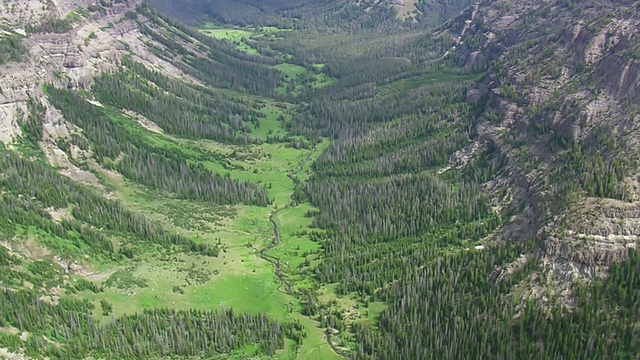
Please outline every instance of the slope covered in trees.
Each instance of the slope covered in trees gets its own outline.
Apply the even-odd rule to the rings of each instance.
[[[322,62],[326,71],[337,79],[336,83],[313,93],[301,105],[290,130],[303,134],[331,136],[334,141],[314,164],[314,173],[307,183],[305,195],[319,210],[308,214],[324,232],[320,239],[324,252],[320,263],[310,267],[319,282],[335,284],[335,291],[346,298],[357,299],[362,307],[381,299],[390,305],[373,324],[353,320],[321,292],[305,295],[306,313],[315,314],[328,326],[339,330],[340,343],[352,346],[355,358],[433,358],[520,357],[527,353],[539,358],[576,357],[635,357],[640,339],[637,332],[639,287],[628,278],[592,276],[572,283],[569,297],[558,293],[572,270],[546,270],[543,261],[555,261],[554,267],[564,266],[564,253],[549,255],[549,251],[571,251],[573,245],[553,247],[546,242],[557,225],[541,228],[550,217],[569,210],[580,197],[632,199],[626,180],[637,152],[626,148],[618,133],[606,136],[598,126],[586,130],[584,122],[595,121],[594,104],[586,105],[575,99],[553,101],[564,93],[551,93],[545,109],[535,106],[536,92],[515,89],[511,84],[530,85],[536,78],[518,78],[538,71],[534,61],[525,70],[519,57],[529,49],[528,58],[538,60],[543,72],[549,67],[540,59],[546,39],[557,40],[564,30],[552,28],[558,34],[518,33],[513,29],[498,28],[506,35],[499,40],[517,47],[494,64],[485,60],[508,50],[477,42],[487,27],[463,28],[464,20],[493,22],[491,4],[480,3],[485,19],[474,19],[480,9],[475,6],[450,23],[445,31],[461,31],[466,44],[458,50],[454,39],[421,33],[401,34],[382,24],[388,35],[358,33],[319,35],[310,30],[292,33],[278,46],[296,54],[298,61]],[[592,254],[590,240],[581,240],[588,250],[578,250],[589,259],[571,261],[588,268],[607,262],[613,274],[638,272],[635,235],[608,260],[597,260],[603,253]],[[595,15],[575,5],[526,8],[529,20],[543,13],[550,19]],[[594,87],[588,74],[590,63],[583,64],[564,91]],[[567,121],[550,120],[552,116],[582,117],[580,126],[586,133],[580,138],[566,131]],[[636,234],[635,225],[620,225],[613,233]],[[515,44],[509,33],[524,38],[540,35],[541,39]],[[634,112],[639,104],[621,100],[619,106]],[[579,51],[576,44],[561,44],[563,52]],[[608,121],[624,124],[631,120],[621,116]],[[588,232],[580,239],[596,239],[595,232]],[[634,17],[629,9],[620,11],[622,17]],[[542,154],[552,154],[554,160],[546,163]],[[603,289],[621,289],[601,297]],[[597,28],[602,18],[589,18]],[[565,233],[567,245],[572,243],[571,233]],[[613,309],[614,316],[601,317]]]
[[[288,148],[288,143],[306,143],[306,139],[285,137],[279,121],[289,104],[282,104],[277,90],[285,76],[273,66],[281,59],[245,55],[230,45],[159,16],[141,2],[107,1],[84,8],[75,8],[63,21],[68,28],[56,28],[56,41],[64,42],[88,28],[92,30],[79,45],[66,44],[80,53],[114,29],[117,54],[98,54],[90,60],[115,70],[79,81],[70,74],[78,68],[61,67],[30,91],[24,109],[8,111],[19,128],[18,137],[0,146],[0,285],[2,289],[0,346],[10,352],[34,358],[84,358],[90,356],[119,358],[256,356],[297,353],[307,335],[308,325],[303,326],[287,310],[287,304],[274,283],[273,270],[256,257],[262,242],[271,240],[255,219],[265,219],[273,202],[288,199],[290,182],[285,173],[259,174],[269,168],[294,167],[277,155],[282,146],[287,154],[306,155],[311,151]],[[31,58],[20,54],[46,48],[53,30],[46,26],[6,41],[5,47],[13,49],[2,61],[29,69]],[[14,96],[13,82],[3,88],[3,96]],[[261,309],[254,309],[256,293],[263,302]],[[172,67],[174,73],[165,73],[157,63]],[[106,27],[97,31],[96,23],[111,20]],[[125,37],[127,31],[135,31],[140,38]],[[31,47],[42,35],[46,44]],[[250,240],[256,243],[256,249],[244,245]]]
[[[92,355],[106,356],[120,358],[148,358],[154,356],[197,356],[208,357],[212,355],[230,353],[245,346],[256,344],[264,355],[271,355],[284,346],[284,336],[298,336],[297,329],[293,324],[281,325],[262,316],[238,315],[231,310],[223,308],[216,312],[204,311],[177,311],[166,309],[148,310],[138,314],[121,317],[103,325],[99,324],[91,315],[93,304],[79,301],[62,301],[56,305],[40,301],[37,294],[3,290],[0,296],[0,305],[4,310],[0,322],[1,326],[13,326],[22,331],[28,331],[31,335],[26,346],[28,355],[40,358],[45,356],[80,359]],[[20,346],[14,342],[12,350],[17,350]],[[51,343],[54,338],[57,343]]]

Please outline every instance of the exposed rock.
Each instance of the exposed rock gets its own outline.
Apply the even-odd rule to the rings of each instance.
[[[88,17],[77,15],[81,20],[74,22],[72,30],[61,34],[49,33],[34,33],[24,38],[23,43],[28,50],[28,61],[23,63],[9,63],[0,65],[0,83],[2,87],[0,94],[0,142],[11,143],[21,136],[19,122],[24,120],[28,113],[26,102],[31,99],[44,100],[42,88],[45,84],[89,90],[94,78],[104,72],[115,71],[122,57],[126,55],[152,69],[200,83],[187,75],[173,65],[153,55],[149,48],[150,43],[157,47],[163,47],[141,33],[136,22],[127,18],[125,14],[140,4],[142,0],[132,0],[127,2],[115,3],[104,13],[93,13]],[[35,25],[50,18],[62,18],[71,12],[84,8],[94,2],[82,0],[49,2],[43,0],[17,1],[13,0],[4,2],[0,7],[0,18],[14,20],[11,26],[16,27],[28,25]],[[43,100],[46,109],[45,128],[45,142],[66,136],[64,126],[70,134],[74,129],[68,124],[61,125],[61,116]],[[50,149],[49,160],[64,161]],[[197,53],[192,43],[184,46]],[[138,19],[144,23],[147,20],[142,17]]]
[[[6,348],[0,348],[0,358],[4,359],[13,360],[30,360],[31,358],[24,355],[25,354],[11,352]]]
[[[637,159],[640,140],[640,61],[636,55],[640,49],[640,19],[634,2],[611,3],[587,0],[576,6],[566,6],[554,1],[488,0],[478,3],[453,21],[451,37],[459,42],[454,51],[459,63],[470,69],[482,69],[490,64],[500,67],[499,75],[486,76],[480,89],[469,92],[469,102],[482,100],[488,103],[472,144],[450,158],[450,166],[463,168],[488,145],[495,149],[500,167],[498,177],[485,184],[484,189],[493,197],[492,206],[497,212],[511,205],[520,209],[495,236],[495,241],[519,241],[538,238],[539,247],[493,274],[492,279],[498,281],[510,277],[535,259],[538,269],[517,287],[525,298],[533,298],[544,304],[558,300],[568,308],[573,305],[572,290],[575,283],[606,277],[609,265],[626,259],[629,249],[637,248],[640,234],[640,188],[634,171],[616,186],[627,201],[587,198],[587,192],[580,189],[580,179],[571,178],[569,151],[593,151],[592,158],[599,158],[610,167],[615,158],[627,161],[632,169]],[[603,140],[611,143],[602,147]]]
[[[163,131],[161,127],[154,122],[143,116],[139,114],[129,110],[124,110],[123,113],[131,118],[135,120],[142,126],[148,130],[157,133],[163,133]]]
[[[101,188],[103,188],[96,176],[91,172],[81,169],[70,161],[67,154],[53,144],[44,142],[40,142],[40,146],[48,162],[53,166],[58,168],[60,173],[74,180]]]
[[[24,121],[27,113],[27,107],[25,102],[12,102],[8,103],[0,104],[0,142],[7,143],[11,143],[18,139],[22,134],[18,121]]]
[[[61,222],[63,220],[71,220],[73,219],[73,215],[71,213],[69,209],[64,209],[46,208],[45,211],[47,211],[50,215],[53,220],[57,222]]]
[[[87,276],[88,272],[88,267],[77,262],[77,261],[70,259],[63,259],[58,256],[54,256],[53,261],[61,267],[66,274],[70,273],[79,276]],[[59,289],[53,292],[53,288],[51,294],[54,295],[65,289]]]

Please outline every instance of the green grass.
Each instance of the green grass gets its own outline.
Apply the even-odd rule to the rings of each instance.
[[[377,302],[370,302],[366,308],[366,313],[365,322],[371,325],[375,325],[379,319],[380,314],[387,308],[387,304],[381,302],[375,301]]]
[[[119,111],[110,107],[105,107],[105,112],[113,122],[123,126],[127,132],[141,139],[153,147],[179,151],[187,158],[202,156],[202,152],[197,150],[192,146],[187,145],[188,141],[181,139],[177,139],[165,134],[159,134],[148,130],[141,125],[135,120],[130,117],[123,114]]]
[[[206,34],[220,40],[224,40],[232,42],[242,41],[255,34],[252,32],[247,30],[235,29],[207,29],[202,31]]]
[[[213,282],[210,287],[203,286],[194,290],[189,295],[194,301],[209,304],[219,304],[232,307],[236,310],[249,313],[266,313],[278,319],[286,319],[288,314],[287,309],[288,302],[285,296],[278,291],[278,285],[269,272],[261,272],[260,276],[251,273],[232,276],[227,276],[218,281]]]
[[[307,204],[303,204],[293,208],[291,207],[278,213],[274,218],[279,228],[279,232],[281,240],[281,245],[270,251],[269,254],[280,259],[282,264],[292,272],[299,268],[303,263],[306,257],[305,254],[318,252],[321,249],[319,244],[310,240],[307,236],[296,235],[295,233],[308,229],[311,223],[311,219],[305,217],[306,212],[313,208]]]
[[[294,288],[313,286],[314,280],[299,271],[308,253],[316,253],[321,246],[296,233],[309,229],[310,220],[304,216],[312,208],[308,203],[288,208],[295,183],[286,174],[291,173],[303,181],[309,177],[311,164],[329,144],[327,140],[316,146],[316,151],[292,148],[283,143],[264,143],[260,145],[236,146],[222,144],[207,140],[188,140],[150,131],[116,109],[106,107],[105,111],[111,120],[151,146],[176,152],[192,163],[200,163],[212,172],[229,175],[233,178],[267,186],[273,204],[267,207],[247,206],[220,206],[168,197],[131,182],[114,172],[102,169],[92,161],[86,164],[97,174],[105,187],[112,190],[111,196],[133,211],[138,212],[163,225],[167,230],[184,235],[198,242],[220,244],[221,250],[217,258],[160,250],[139,240],[130,242],[136,256],[133,260],[106,263],[92,258],[84,258],[91,280],[105,288],[102,293],[93,293],[86,290],[71,296],[92,300],[95,306],[94,316],[107,322],[110,316],[102,316],[100,301],[104,300],[113,306],[113,315],[131,314],[147,308],[214,309],[224,306],[240,312],[263,313],[281,321],[298,320],[305,326],[308,336],[297,350],[297,359],[329,359],[338,358],[327,344],[325,335],[318,322],[299,314],[300,304],[296,298],[283,293],[284,288],[274,274],[274,266],[260,257],[260,250],[273,242],[273,229],[268,215],[281,208],[274,218],[279,227],[281,244],[270,251],[269,255],[278,257]],[[288,105],[264,100],[262,112],[266,115],[258,120],[260,125],[250,135],[265,140],[270,135],[287,136],[283,122],[289,121]],[[22,237],[40,237],[44,245],[62,253],[72,244],[42,234],[36,229],[22,229]],[[320,67],[313,72],[290,63],[279,67],[296,81],[302,76],[319,76]],[[295,359],[295,347],[289,341],[289,346],[274,358]],[[108,278],[118,271],[122,279],[113,286],[104,286]],[[233,357],[244,358],[252,354],[252,349],[248,348]],[[235,32],[227,35],[241,37],[247,33]],[[82,253],[73,253],[72,258],[82,259]],[[140,286],[138,279],[144,279],[146,286]],[[130,241],[118,237],[118,243]]]
[[[319,324],[318,322],[303,316],[299,315],[298,320],[304,325],[308,332],[307,338],[305,340],[298,350],[298,359],[305,360],[324,360],[343,359],[343,358],[334,353],[327,343],[325,334],[323,329],[319,328]]]
[[[267,36],[272,37],[283,31],[291,31],[286,29],[280,29],[273,27],[265,27],[255,28],[251,27],[241,28],[236,27],[230,28],[221,28],[212,23],[206,23],[200,31],[208,36],[234,44],[238,50],[255,55],[260,55],[258,51],[251,45],[251,41],[258,40]],[[284,85],[278,88],[278,92],[283,95],[287,93],[287,87],[295,94],[299,93],[302,86],[309,86],[312,88],[321,88],[332,84],[335,80],[322,73],[325,64],[313,64],[313,72],[301,66],[289,63],[282,63],[273,67],[282,72],[285,76],[289,85]],[[282,54],[286,59],[288,54]]]
[[[282,136],[287,134],[287,130],[283,128],[283,123],[279,119],[280,116],[284,116],[286,121],[289,117],[284,115],[283,111],[279,108],[274,106],[267,106],[262,110],[267,116],[258,119],[259,127],[252,129],[252,135],[259,138],[263,140],[267,139],[268,135],[275,135]]]
[[[237,49],[244,52],[255,55],[259,55],[258,51],[247,43],[248,38],[249,40],[256,33],[248,30],[238,29],[215,29],[217,28],[207,29],[207,28],[199,30],[208,36],[234,44],[235,44]]]
[[[301,66],[288,63],[283,63],[273,66],[273,67],[283,73],[289,85],[284,85],[278,88],[279,93],[286,94],[287,88],[293,86],[293,92],[295,93],[299,92],[301,87],[308,86],[312,88],[322,88],[330,85],[336,81],[320,71],[324,68],[324,64],[313,64],[314,71],[311,71]]]
[[[114,196],[129,208],[163,224],[167,229],[190,237],[196,241],[222,245],[218,258],[211,258],[190,254],[159,252],[141,245],[136,251],[137,258],[126,263],[107,266],[94,267],[96,283],[100,285],[118,269],[130,269],[132,277],[146,280],[147,287],[106,287],[104,292],[96,294],[87,291],[74,295],[90,299],[96,306],[95,315],[107,321],[110,316],[103,317],[99,300],[105,300],[112,304],[114,315],[130,314],[146,308],[168,307],[178,309],[214,309],[224,306],[240,312],[263,313],[281,321],[299,320],[306,327],[308,336],[297,351],[297,359],[328,359],[339,358],[327,345],[324,330],[319,328],[319,323],[298,313],[300,306],[297,299],[283,293],[284,288],[274,274],[274,266],[261,258],[259,251],[273,242],[273,229],[268,217],[277,209],[283,209],[275,215],[282,243],[268,253],[278,257],[295,288],[312,286],[313,281],[299,272],[299,267],[305,260],[305,254],[318,252],[319,245],[295,233],[309,228],[310,220],[304,216],[312,208],[308,203],[286,208],[295,185],[286,173],[292,173],[303,181],[309,176],[311,163],[329,144],[328,140],[318,144],[317,151],[290,148],[281,143],[244,146],[231,146],[205,140],[189,141],[151,132],[130,118],[110,109],[110,118],[157,148],[170,148],[180,152],[192,162],[200,162],[211,171],[229,175],[236,179],[266,185],[273,204],[268,207],[246,206],[218,206],[186,200],[174,199],[152,192],[113,173],[106,173],[100,178],[116,191]],[[260,119],[260,127],[252,132],[253,136],[264,138],[270,134],[287,135],[279,118],[286,106],[271,104],[262,109],[266,116]],[[295,359],[295,348],[290,345],[274,358]],[[231,357],[243,358],[251,353],[250,348]]]
[[[132,313],[144,308],[169,307],[179,309],[215,309],[222,305],[244,312],[257,313],[262,312],[286,321],[288,301],[277,290],[279,284],[273,276],[273,270],[270,264],[266,263],[258,256],[257,249],[244,246],[251,237],[251,235],[227,237],[225,233],[218,233],[222,242],[227,245],[217,258],[211,258],[188,254],[143,254],[138,262],[134,260],[131,275],[135,278],[145,279],[147,287],[134,286],[119,288],[117,286],[107,287],[104,293],[87,295],[92,300],[104,299],[112,303],[116,314]],[[184,290],[184,294],[177,293],[172,290],[178,285]],[[204,239],[211,242],[214,239]]]
[[[293,64],[285,63],[284,63],[276,65],[272,67],[280,71],[288,77],[293,79],[294,78],[308,71],[308,70],[301,66]]]
[[[221,166],[219,162],[213,161],[207,161],[203,163],[207,169],[225,174],[229,174],[232,178],[239,180],[248,181],[267,186],[270,198],[274,200],[273,209],[284,206],[290,202],[289,197],[294,188],[294,184],[286,175],[288,171],[293,171],[299,162],[306,158],[310,150],[292,148],[280,143],[274,144],[266,144],[250,147],[255,153],[264,154],[264,157],[246,162],[230,161],[232,163],[243,167],[241,168],[221,171]]]

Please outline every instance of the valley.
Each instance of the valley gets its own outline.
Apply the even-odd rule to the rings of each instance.
[[[638,56],[638,2],[615,5],[596,2],[400,1],[178,0],[31,1],[27,4],[8,0],[0,6],[0,272],[0,358],[79,358],[346,359],[555,358],[637,358],[640,345],[639,179]]]
[[[273,356],[280,358],[328,359],[341,357],[329,345],[325,329],[315,320],[301,315],[298,293],[315,287],[316,283],[308,274],[310,262],[320,258],[320,244],[309,236],[311,221],[305,214],[315,209],[308,203],[296,198],[296,193],[311,173],[311,165],[330,143],[328,138],[311,141],[303,135],[290,136],[285,126],[294,111],[293,104],[272,98],[220,89],[221,97],[240,98],[255,109],[253,117],[242,130],[247,133],[238,144],[236,139],[226,143],[200,138],[203,134],[190,133],[158,120],[155,110],[119,97],[111,88],[114,84],[132,76],[149,79],[162,86],[176,80],[149,72],[130,60],[125,60],[132,70],[105,76],[97,80],[95,97],[88,94],[72,95],[45,87],[44,91],[55,107],[40,110],[71,121],[57,124],[51,133],[51,144],[32,138],[15,143],[15,149],[24,156],[32,156],[56,165],[61,173],[83,184],[89,192],[98,193],[171,232],[200,244],[216,248],[214,256],[185,252],[178,247],[159,248],[153,244],[133,240],[117,230],[108,232],[117,256],[88,256],[84,248],[52,233],[41,226],[17,227],[13,236],[2,244],[10,257],[22,258],[26,267],[5,280],[17,284],[32,263],[63,269],[40,289],[52,302],[60,298],[91,304],[91,314],[99,323],[149,310],[167,308],[179,311],[208,311],[229,308],[240,313],[264,315],[281,322],[296,322],[305,336],[299,344],[290,340]],[[88,141],[107,144],[111,141],[97,132],[78,133],[75,126],[92,126],[79,116],[87,113],[110,123],[107,133],[116,134],[113,138],[136,139],[137,148],[168,154],[176,154],[188,160],[189,166],[197,166],[230,179],[263,187],[269,199],[270,205],[213,204],[209,201],[176,197],[162,190],[163,185],[147,183],[136,175],[125,176],[115,165],[124,158],[98,159],[99,145],[94,154],[81,143]],[[331,80],[315,67],[310,71],[298,65],[283,63],[272,67],[283,74],[284,81],[275,94],[290,97],[298,95],[301,90],[329,85]],[[219,29],[202,31],[209,36],[223,35],[222,40],[238,43],[256,31],[235,28]],[[51,219],[45,218],[45,222],[79,221],[74,212],[78,204],[49,208]],[[230,355],[240,358],[263,354],[264,348],[249,346]],[[219,96],[193,87],[175,84],[182,93],[198,91],[201,96]],[[259,56],[248,44],[237,48],[251,55]],[[38,345],[28,353],[34,355],[43,349]],[[91,284],[88,289],[78,286],[77,282]],[[26,290],[39,285],[27,281]],[[181,105],[187,111],[198,111],[187,105]],[[266,29],[265,34],[273,34],[275,29]],[[84,109],[75,116],[77,107]]]

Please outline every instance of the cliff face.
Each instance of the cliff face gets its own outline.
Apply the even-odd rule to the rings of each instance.
[[[66,121],[58,111],[50,105],[44,93],[44,85],[49,84],[59,87],[89,90],[94,78],[104,72],[115,71],[123,57],[127,56],[151,69],[156,70],[168,75],[195,81],[170,63],[153,54],[151,48],[162,49],[163,45],[141,31],[141,26],[153,26],[147,18],[134,10],[143,2],[138,0],[116,1],[100,6],[95,5],[90,1],[59,1],[55,2],[42,0],[27,3],[6,1],[0,8],[0,21],[4,30],[0,39],[17,39],[22,55],[0,64],[0,141],[10,148],[16,147],[23,137],[24,124],[32,117],[43,123],[42,137],[38,144],[48,162],[57,168],[63,174],[77,181],[100,187],[98,180],[94,174],[75,165],[74,159],[90,159],[92,154],[73,145],[69,156],[57,146],[57,139],[69,139],[73,136],[82,136],[82,131]]]
[[[469,100],[486,104],[474,146],[493,149],[503,168],[498,178],[486,184],[489,192],[502,195],[506,186],[508,195],[494,199],[498,203],[512,203],[514,214],[497,237],[497,241],[519,241],[535,238],[539,240],[536,249],[523,257],[537,260],[539,271],[518,285],[528,289],[528,295],[547,303],[549,294],[571,307],[571,289],[577,282],[606,277],[609,264],[626,258],[627,250],[638,246],[640,195],[638,183],[638,144],[640,140],[640,50],[638,1],[502,1],[480,1],[466,10],[464,14],[448,24],[448,32],[461,40],[455,51],[455,61],[470,69],[487,69],[487,75],[479,88],[470,93]],[[502,270],[507,275],[517,264]]]
[[[105,13],[87,11],[88,1],[65,1],[61,2],[41,1],[20,2],[15,0],[3,3],[0,13],[6,36],[18,37],[25,52],[22,62],[11,61],[0,65],[0,82],[2,89],[0,96],[0,139],[6,143],[14,142],[21,133],[19,122],[24,120],[29,113],[28,101],[32,100],[46,104],[42,88],[44,84],[50,84],[86,87],[94,76],[112,67],[122,53],[124,46],[122,42],[118,41],[121,36],[133,40],[140,35],[135,33],[137,28],[131,21],[123,21],[124,13],[135,6],[135,2],[115,4]],[[71,30],[57,33],[52,31],[39,31],[35,29],[42,24],[57,20],[66,22]],[[27,34],[25,28],[30,26],[34,30]]]

